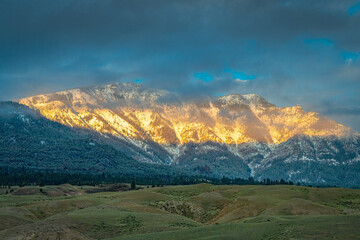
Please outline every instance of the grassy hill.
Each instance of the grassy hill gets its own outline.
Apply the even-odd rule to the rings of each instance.
[[[207,184],[150,188],[128,191],[128,187],[123,185],[91,186],[80,186],[64,185],[38,187],[6,188],[0,189],[0,239],[360,239],[360,190],[336,188],[313,188],[298,186],[218,186]]]

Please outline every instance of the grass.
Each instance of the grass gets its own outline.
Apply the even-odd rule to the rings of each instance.
[[[313,188],[298,186],[216,186],[209,184],[198,184],[198,185],[149,188],[133,191],[111,191],[111,185],[102,187],[61,185],[57,186],[31,187],[16,188],[10,193],[0,192],[0,239],[360,239],[360,190],[336,188]]]
[[[244,221],[219,225],[211,225],[195,228],[176,231],[165,232],[133,235],[111,238],[113,240],[160,240],[177,239],[181,240],[194,239],[278,239],[312,239],[316,240],[321,239],[359,239],[359,226],[360,216],[312,216],[270,217],[260,217],[250,218]]]

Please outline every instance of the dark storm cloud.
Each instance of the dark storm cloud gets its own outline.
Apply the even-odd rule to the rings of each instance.
[[[175,91],[187,97],[200,96],[213,96],[235,92],[260,94],[279,106],[303,104],[306,110],[319,111],[360,130],[360,126],[351,111],[335,113],[338,105],[351,110],[360,100],[357,93],[360,88],[360,36],[360,12],[356,11],[359,1],[346,1],[328,0],[324,1],[300,0],[287,1],[249,0],[236,1],[214,0],[181,1],[147,0],[103,0],[99,1],[85,0],[26,1],[0,0],[0,100],[7,100],[35,94],[82,86],[118,81],[133,81],[139,78],[146,85]],[[236,81],[236,76],[228,70],[253,77],[244,81]],[[208,82],[195,77],[195,73],[205,73],[212,77]],[[326,106],[325,101],[332,101],[331,106]]]

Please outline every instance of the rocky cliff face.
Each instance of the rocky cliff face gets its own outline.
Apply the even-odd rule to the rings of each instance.
[[[300,106],[279,108],[258,95],[252,94],[242,95],[236,94],[195,102],[183,101],[176,95],[162,90],[150,89],[138,84],[128,83],[116,83],[102,86],[75,89],[54,93],[34,96],[18,100],[18,102],[36,110],[49,119],[71,127],[93,130],[102,134],[109,143],[140,161],[180,166],[197,171],[204,169],[215,176],[245,177],[253,176],[259,179],[268,178],[277,179],[282,178],[295,181],[332,183],[340,181],[339,174],[352,176],[352,168],[359,170],[360,140],[358,133],[317,113],[303,111]],[[339,172],[341,165],[343,170]]]

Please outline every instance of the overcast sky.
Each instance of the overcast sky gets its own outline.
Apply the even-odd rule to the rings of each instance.
[[[136,81],[148,86],[170,90],[189,98],[201,96],[219,96],[231,93],[257,93],[278,106],[290,106],[299,104],[307,111],[315,111],[360,131],[360,1],[356,0],[261,0],[239,0],[235,1],[209,0],[174,1],[168,0],[104,0],[98,1],[52,0],[42,1],[0,0],[0,100],[10,100],[37,94],[62,90],[70,88],[114,82]]]

